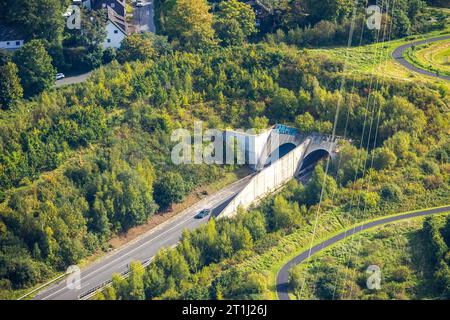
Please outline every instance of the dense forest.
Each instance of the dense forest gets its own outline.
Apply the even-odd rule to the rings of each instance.
[[[313,1],[280,1],[285,19],[270,15],[255,29],[255,15],[250,6],[237,1],[222,1],[210,4],[202,0],[156,2],[160,35],[139,34],[128,37],[117,52],[103,52],[95,44],[103,36],[95,32],[87,39],[78,34],[64,34],[62,18],[54,22],[47,20],[58,16],[65,1],[47,0],[34,1],[21,8],[7,0],[0,2],[0,18],[17,20],[22,9],[37,22],[24,30],[31,41],[13,54],[1,54],[0,66],[0,295],[36,284],[99,250],[107,250],[109,238],[145,221],[179,201],[197,187],[219,179],[233,166],[184,165],[175,167],[170,160],[172,130],[179,128],[191,128],[196,120],[202,120],[208,128],[263,128],[278,122],[295,126],[303,132],[332,132],[339,100],[340,110],[335,133],[352,138],[353,144],[343,144],[339,164],[331,163],[324,199],[347,218],[362,210],[367,217],[398,208],[405,202],[411,206],[439,204],[448,199],[450,143],[448,139],[449,114],[444,112],[449,93],[443,87],[388,80],[373,88],[369,76],[357,76],[340,90],[344,62],[308,53],[303,47],[317,44],[304,40],[307,32],[321,32],[332,25],[337,29],[322,39],[343,39],[352,11],[345,10],[348,1],[323,1],[324,8]],[[202,228],[184,235],[180,247],[160,252],[154,262],[145,272],[135,263],[132,274],[126,281],[117,277],[103,297],[111,299],[255,297],[264,292],[264,277],[257,272],[243,273],[238,266],[226,269],[224,261],[234,260],[237,266],[249,252],[262,253],[275,246],[282,237],[310,224],[324,177],[324,166],[318,166],[310,183],[305,187],[294,183],[287,191],[235,220],[212,221]],[[396,24],[396,38],[441,26],[427,23],[422,0],[401,0],[398,11],[402,23]],[[70,56],[88,58],[89,68],[109,64],[100,68],[84,83],[59,89],[52,88],[55,70],[71,61]],[[376,114],[380,129],[376,134],[365,127],[367,114]],[[34,14],[47,5],[53,8],[46,17]],[[282,38],[294,32],[302,34],[298,42]],[[47,34],[48,23],[62,25]],[[297,11],[299,7],[309,11],[306,19]],[[81,44],[88,51],[79,55],[76,50]],[[358,205],[349,205],[348,197],[358,199]],[[18,10],[7,18],[3,9]],[[364,190],[369,180],[373,182],[370,190]],[[376,41],[369,33],[366,42]],[[276,46],[270,37],[281,39]]]
[[[287,55],[281,50],[262,45],[239,49],[224,49],[208,54],[175,53],[160,57],[157,61],[138,62],[121,66],[116,63],[97,72],[92,79],[81,85],[46,92],[29,101],[19,101],[13,108],[1,112],[1,135],[0,184],[2,240],[1,245],[1,274],[4,288],[20,288],[44,279],[55,270],[60,270],[100,248],[104,248],[110,235],[143,222],[154,213],[158,205],[163,207],[179,199],[197,185],[217,179],[223,171],[233,169],[210,166],[173,166],[169,160],[171,147],[170,134],[175,127],[192,127],[194,119],[204,120],[209,127],[248,127],[250,119],[263,118],[273,98],[284,104],[283,94],[288,94],[290,101],[297,101],[296,93],[280,86],[283,82],[281,74],[286,74],[292,66],[302,66],[304,58]],[[312,67],[324,73],[335,68],[331,62],[311,62],[311,67],[304,60],[304,74],[312,74]],[[162,197],[173,184],[179,186],[172,199]],[[298,91],[300,83],[291,89]],[[153,189],[159,190],[159,194],[153,195]]]
[[[315,66],[319,60],[310,61],[307,54],[284,48],[259,46],[256,54],[242,55],[255,57],[266,50],[280,54],[277,65],[275,92],[269,89],[259,102],[260,107],[246,117],[226,118],[230,122],[240,124],[243,118],[250,119],[262,117],[296,125],[303,130],[327,127],[335,113],[337,99],[344,99],[342,115],[338,120],[337,133],[342,135],[347,129],[347,135],[355,139],[353,144],[344,143],[341,147],[341,154],[330,166],[330,172],[324,185],[322,204],[329,211],[338,212],[340,222],[364,219],[394,211],[445,204],[449,194],[448,156],[449,152],[448,127],[448,115],[443,111],[444,105],[440,91],[412,84],[389,82],[368,94],[368,79],[355,79],[356,86],[341,93],[336,90],[336,76],[341,68],[339,64],[323,61],[322,69],[314,71],[319,77],[308,75],[308,68]],[[126,279],[114,276],[114,285],[98,298],[117,299],[141,299],[145,298],[184,299],[249,298],[261,297],[267,289],[267,277],[263,274],[240,267],[239,263],[254,256],[271,250],[285,236],[312,225],[320,196],[324,176],[324,167],[318,165],[308,185],[303,186],[293,182],[287,191],[265,202],[260,208],[244,213],[232,220],[213,220],[199,230],[185,233],[180,245],[176,249],[162,250],[144,273],[137,263],[132,266],[132,275]],[[379,113],[379,132],[376,142],[374,132],[364,134],[365,113],[374,113],[376,109]],[[254,49],[250,47],[233,51],[233,63],[241,60],[235,54]],[[229,91],[221,91],[228,99]],[[261,82],[257,87],[264,90]],[[348,125],[344,124],[348,114]]]

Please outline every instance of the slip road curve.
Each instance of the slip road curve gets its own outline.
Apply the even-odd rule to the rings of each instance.
[[[296,265],[300,264],[311,256],[345,238],[349,236],[374,227],[389,223],[412,218],[442,213],[450,211],[450,205],[442,207],[427,209],[405,213],[399,215],[386,217],[375,221],[371,221],[351,228],[322,242],[303,252],[295,257],[283,266],[278,273],[276,281],[276,285],[278,297],[281,300],[290,300],[288,292],[289,290],[288,284],[289,270]]]
[[[446,80],[450,81],[450,76],[438,75],[430,71],[422,69],[412,64],[405,59],[404,54],[405,51],[413,46],[416,46],[436,42],[438,41],[450,39],[450,35],[444,36],[418,41],[412,42],[401,46],[397,48],[393,51],[392,56],[396,61],[406,68],[412,71],[425,75]]]

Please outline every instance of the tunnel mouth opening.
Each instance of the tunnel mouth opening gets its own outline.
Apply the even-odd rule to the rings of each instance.
[[[268,157],[265,163],[264,167],[266,167],[274,163],[286,155],[298,146],[292,143],[285,143],[273,151]]]
[[[317,163],[326,158],[330,157],[330,153],[327,150],[321,149],[312,152],[305,157],[299,170],[299,172],[301,172],[308,169],[314,168],[317,164]]]

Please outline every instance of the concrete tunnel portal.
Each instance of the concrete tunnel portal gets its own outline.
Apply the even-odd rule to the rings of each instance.
[[[323,149],[318,149],[310,153],[303,159],[302,164],[299,171],[305,170],[305,169],[315,165],[320,161],[325,158],[330,157],[330,153],[327,150]]]
[[[271,153],[268,157],[266,161],[265,166],[266,167],[271,164],[280,159],[287,154],[297,147],[295,144],[291,143],[286,143],[280,146]]]

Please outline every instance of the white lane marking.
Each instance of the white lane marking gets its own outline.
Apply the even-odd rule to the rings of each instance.
[[[42,299],[42,300],[46,300],[66,289],[70,290],[72,289],[68,289],[65,285],[64,287],[58,290]],[[79,289],[76,290],[81,290],[86,287],[91,283],[87,282],[87,283],[83,285],[85,286],[81,285],[83,286]],[[79,280],[80,282],[82,281],[80,280]]]
[[[153,238],[146,241],[137,247],[126,253],[124,255],[117,258],[100,267],[85,275],[84,278],[82,275],[82,280],[87,278],[95,274],[104,269],[108,266],[116,262],[117,261],[125,258],[136,251],[145,246],[149,244],[149,242],[154,241],[169,232],[183,224],[189,220],[193,218],[190,214],[188,218],[183,220],[179,223],[165,231]],[[217,204],[218,200],[224,200],[222,199],[211,199],[211,202],[207,202]],[[234,193],[234,191],[229,193],[229,195],[235,194]],[[67,288],[61,288],[63,289],[56,291],[59,292]],[[224,193],[228,193],[228,191],[224,191],[220,194]],[[55,294],[53,294],[49,296],[53,296]]]
[[[149,244],[149,242],[153,241],[158,238],[182,224],[193,218],[192,212],[190,213],[188,218],[177,224],[171,228],[165,231],[153,238],[145,241],[145,242],[132,250],[102,266],[82,276],[81,281],[93,275],[111,264],[116,262],[118,260],[122,259],[132,253],[144,246]],[[239,191],[233,190],[222,190],[215,194],[212,199],[207,200],[206,204],[212,204],[212,206],[216,205],[220,203],[220,201],[227,200],[220,197],[224,194],[231,196]],[[41,299],[45,300],[66,289],[66,287],[64,287],[49,295]],[[199,207],[205,205],[201,203],[198,203],[192,206],[192,211],[196,213]],[[237,181],[236,184],[239,182],[243,181]],[[230,187],[234,185],[232,184]],[[121,250],[125,250],[125,248]],[[120,252],[119,250],[117,254]]]

